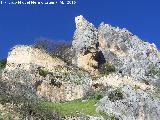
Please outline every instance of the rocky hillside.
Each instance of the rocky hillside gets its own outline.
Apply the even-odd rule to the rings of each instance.
[[[7,59],[0,61],[0,119],[9,120],[7,119],[19,120],[23,119],[28,120],[98,120],[159,120],[160,116],[160,57],[160,53],[154,44],[151,44],[142,40],[127,30],[112,26],[107,24],[101,23],[97,29],[92,23],[88,22],[82,15],[75,18],[76,28],[71,47],[59,47],[60,49],[52,54],[42,47],[37,47],[34,45],[30,45],[26,46],[22,45],[15,46],[8,54]]]
[[[159,71],[160,65],[160,53],[158,49],[156,48],[155,44],[151,44],[143,41],[135,35],[132,34],[132,33],[125,29],[121,29],[118,27],[112,27],[111,25],[102,23],[100,25],[98,28],[95,28],[93,24],[88,22],[83,16],[77,16],[75,22],[76,20],[76,28],[77,28],[75,32],[73,42],[72,41],[73,48],[76,53],[75,59],[73,63],[80,67],[82,67],[86,69],[87,70],[94,70],[102,64],[104,63],[108,63],[113,65],[116,67],[116,71],[121,74],[125,75],[129,75],[136,78],[141,80],[142,79],[148,80],[150,82],[154,83],[159,84],[159,79],[160,75]],[[83,63],[83,62],[87,62],[88,63]]]

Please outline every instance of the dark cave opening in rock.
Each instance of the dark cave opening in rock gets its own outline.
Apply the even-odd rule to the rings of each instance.
[[[96,55],[96,58],[95,59],[98,63],[98,67],[105,63],[106,63],[105,57],[104,56],[102,52],[103,51],[99,51]]]

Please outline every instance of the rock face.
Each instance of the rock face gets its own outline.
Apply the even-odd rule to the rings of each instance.
[[[160,102],[159,98],[160,78],[160,53],[154,44],[150,44],[141,40],[127,30],[114,27],[110,25],[102,23],[98,28],[95,28],[93,24],[88,22],[82,15],[75,18],[76,26],[71,49],[70,47],[66,49],[66,55],[65,51],[61,50],[65,56],[61,57],[62,58],[70,57],[67,59],[74,64],[67,64],[61,59],[56,57],[52,57],[44,50],[36,48],[32,46],[24,46],[22,45],[16,46],[10,51],[7,59],[7,63],[5,68],[0,69],[0,96],[5,95],[26,96],[24,97],[43,100],[43,99],[54,102],[64,102],[79,99],[84,99],[82,102],[92,99],[98,102],[96,106],[98,116],[91,116],[87,115],[87,120],[104,120],[100,113],[105,114],[107,118],[116,118],[120,120],[159,120],[160,116]],[[86,116],[70,116],[65,116],[67,120],[80,120]],[[69,56],[70,52],[72,56]]]
[[[78,69],[74,69],[70,67],[70,68],[66,66],[58,66],[54,67],[51,71],[46,70],[48,69],[38,67],[37,69],[35,65],[34,69],[27,71],[18,67],[13,70],[4,69],[2,74],[1,85],[2,90],[1,88],[0,94],[4,94],[17,95],[21,96],[23,95],[30,98],[35,97],[43,99],[46,99],[50,101],[69,101],[82,98],[84,96],[85,96],[91,85],[91,78],[89,74],[88,73]]]
[[[113,27],[110,25],[102,23],[97,30],[92,23],[90,23],[82,16],[77,16],[75,22],[76,20],[76,29],[74,37],[72,44],[76,54],[75,55],[75,59],[73,60],[73,64],[75,64],[79,67],[83,68],[89,71],[96,71],[99,66],[105,62],[108,62],[112,64],[116,67],[117,72],[118,72],[124,75],[130,75],[136,78],[141,79],[147,79],[156,84],[160,76],[160,59],[159,52],[155,45],[143,41],[125,29],[121,29],[117,27]]]
[[[92,84],[100,84],[104,86],[108,86],[117,87],[115,88],[121,87],[125,85],[130,85],[130,86],[135,88],[139,88],[146,91],[152,91],[153,93],[154,89],[154,86],[150,84],[149,83],[149,82],[145,80],[141,81],[138,80],[130,76],[122,76],[121,74],[117,74],[113,73],[114,74],[108,74],[110,75],[106,76],[100,78],[95,81],[94,80]]]
[[[150,44],[147,42],[145,42],[140,39],[136,36],[131,33],[127,30],[113,27],[107,24],[103,24],[103,22],[99,27],[98,29],[99,33],[99,37],[98,37],[100,44],[100,49],[102,50],[103,54],[105,57],[106,61],[109,61],[116,66],[117,70],[119,70],[119,72],[123,74],[127,74],[140,79],[147,79],[150,73],[151,75],[152,73],[152,68],[153,70],[154,68],[157,73],[160,71],[156,70],[160,68],[160,58],[158,55],[158,50],[154,44]],[[152,76],[157,76],[158,74],[156,74]]]
[[[120,120],[159,120],[160,116],[160,109],[158,106],[160,105],[160,101],[153,96],[148,93],[147,93],[140,89],[136,90],[130,86],[126,85],[128,86],[125,86],[119,90],[114,90],[108,91],[108,92],[107,96],[100,100],[98,104],[97,102],[97,111],[99,111],[107,113],[111,113],[115,115],[115,117],[119,119]]]
[[[91,80],[92,80],[90,76],[87,72],[82,71],[78,69],[74,69],[66,66],[65,67],[57,66],[56,68],[52,69],[52,71],[51,72],[47,74],[45,78],[43,78],[43,81],[38,81],[36,87],[36,94],[41,97],[43,97],[51,101],[71,101],[77,99],[83,98],[86,94],[87,92],[90,88],[91,84]]]
[[[89,88],[91,83],[91,78],[89,74],[80,70],[71,70],[73,69],[66,67],[58,66],[54,68],[49,72],[43,68],[32,69],[31,71],[27,71],[20,68],[15,68],[14,70],[10,70],[8,71],[7,69],[3,70],[1,82],[2,82],[1,87],[3,89],[0,94],[9,94],[24,95],[28,97],[34,97],[38,96],[38,98],[46,99],[50,101],[69,101],[82,98],[85,95]],[[5,84],[5,85],[2,84],[6,83]]]
[[[74,38],[73,36],[74,39],[72,43],[73,48],[76,49],[76,52],[80,52],[80,51],[85,49],[87,50],[88,48],[92,48],[94,53],[94,50],[96,50],[98,46],[96,45],[98,44],[97,35],[98,31],[97,30],[92,23],[90,23],[82,16],[77,16],[75,19],[76,26],[76,30],[74,34]]]
[[[77,68],[76,69],[72,67],[67,66],[65,62],[64,62],[60,59],[56,57],[52,57],[43,50],[29,46],[15,46],[10,52],[8,56],[7,61],[6,67],[2,72],[2,78],[1,80],[4,85],[2,86],[3,90],[0,92],[3,94],[5,93],[15,95],[24,95],[28,97],[36,97],[36,96],[43,99],[43,98],[51,101],[69,101],[82,98],[90,87],[91,78],[89,74]]]
[[[76,26],[76,30],[74,34],[73,42],[72,43],[72,48],[74,52],[75,50],[75,55],[76,55],[72,62],[74,64],[81,68],[83,68],[88,71],[92,73],[97,72],[98,72],[97,70],[99,63],[98,58],[100,55],[100,53],[98,47],[99,45],[97,37],[98,33],[97,29],[95,28],[93,24],[88,22],[83,16],[79,16],[75,18]]]
[[[59,65],[63,66],[64,64],[65,66],[65,62],[64,62],[60,59],[55,57],[55,58],[52,57],[43,50],[41,49],[35,48],[31,46],[18,45],[20,46],[15,46],[9,53],[7,58],[7,62],[6,69],[11,70],[15,69],[17,66],[26,70],[28,70],[32,69],[33,65],[35,65],[47,68],[47,69],[51,69],[56,66]]]

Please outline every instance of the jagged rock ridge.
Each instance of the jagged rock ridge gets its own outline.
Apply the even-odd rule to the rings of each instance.
[[[159,80],[160,74],[158,71],[160,68],[160,55],[159,51],[155,45],[156,44],[151,44],[143,41],[135,35],[132,34],[132,33],[125,29],[121,29],[118,27],[112,27],[111,25],[102,23],[100,25],[98,28],[95,28],[92,23],[87,22],[87,21],[83,16],[79,16],[75,18],[76,25],[76,29],[73,41],[72,43],[73,47],[77,54],[73,63],[80,67],[82,67],[87,70],[91,70],[92,72],[96,71],[97,67],[101,64],[100,62],[103,61],[102,63],[107,62],[111,63],[112,64],[116,67],[117,72],[118,72],[124,75],[130,75],[133,77],[140,79],[146,79],[151,82],[155,83],[159,83]],[[156,73],[158,74],[151,73],[154,71],[158,72]]]

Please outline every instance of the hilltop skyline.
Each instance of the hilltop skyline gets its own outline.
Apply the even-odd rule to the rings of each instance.
[[[94,3],[90,0],[87,1],[79,0],[76,5],[64,6],[45,6],[39,5],[35,6],[29,5],[31,6],[18,6],[0,5],[0,43],[1,41],[0,48],[0,59],[7,57],[8,51],[14,46],[18,44],[33,44],[35,40],[42,37],[55,40],[65,40],[67,41],[72,40],[75,28],[74,17],[79,16],[77,15],[82,15],[86,18],[97,27],[101,22],[105,22],[106,24],[110,24],[113,26],[117,26],[121,28],[125,28],[133,33],[143,40],[147,41],[151,43],[155,43],[158,48],[160,48],[160,44],[159,41],[160,37],[159,30],[160,25],[159,20],[160,22],[160,16],[157,15],[160,10],[159,5],[160,2],[158,0],[152,1],[151,0],[145,1],[144,0],[140,1],[136,0],[132,2],[126,0],[120,1],[112,0],[101,0],[98,2],[94,2]]]

